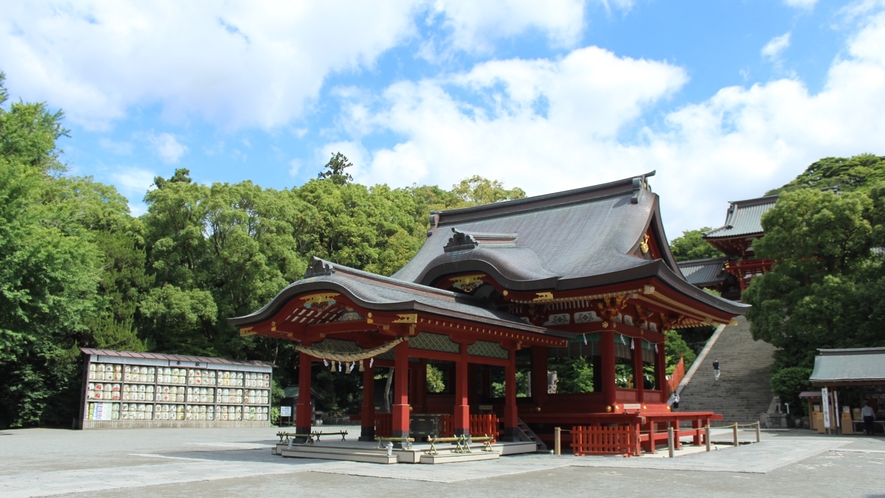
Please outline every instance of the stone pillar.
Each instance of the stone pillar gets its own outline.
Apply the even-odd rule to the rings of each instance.
[[[455,436],[456,435],[470,436],[470,420],[468,394],[468,345],[463,342],[460,346],[460,357],[456,364],[455,383],[456,381],[455,392],[453,426]]]
[[[409,368],[409,363],[408,359],[409,351],[409,345],[406,340],[395,347],[394,395],[394,401],[392,409],[392,437],[409,437],[409,430],[410,418],[408,392]]]
[[[359,438],[360,441],[374,441],[375,433],[374,377],[374,367],[369,368],[369,360],[363,360],[364,369],[363,376],[363,402],[361,416],[361,434]]]
[[[508,361],[505,370],[505,386],[504,429],[504,441],[519,441],[518,414],[516,400],[516,358],[515,349],[508,349]]]
[[[616,362],[615,357],[614,331],[606,330],[600,333],[600,345],[602,369],[602,389],[604,402],[606,406],[613,406],[616,401],[616,386],[615,381],[616,371],[615,366]]]
[[[299,395],[296,410],[296,433],[301,434],[309,434],[311,430],[312,407],[311,402],[311,373],[312,357],[305,353],[301,352],[299,360]]]

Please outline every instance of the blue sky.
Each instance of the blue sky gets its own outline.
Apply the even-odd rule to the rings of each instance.
[[[811,0],[594,0],[476,2],[471,0],[393,0],[385,2],[172,2],[19,2],[0,0],[0,64],[10,96],[64,110],[71,136],[62,142],[70,172],[116,186],[129,199],[133,215],[145,212],[142,199],[154,176],[168,177],[183,166],[200,183],[252,181],[264,187],[291,188],[316,177],[332,152],[343,151],[354,163],[353,174],[360,183],[399,186],[435,184],[445,188],[476,173],[537,195],[657,171],[651,187],[661,196],[664,224],[671,239],[685,230],[722,224],[728,201],[755,197],[792,179],[819,157],[885,153],[885,1],[830,2]]]

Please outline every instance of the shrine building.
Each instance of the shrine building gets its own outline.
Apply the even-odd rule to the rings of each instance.
[[[647,184],[651,173],[600,185],[488,205],[432,213],[426,241],[411,261],[389,278],[314,258],[304,278],[283,289],[268,305],[250,315],[228,319],[244,335],[257,335],[293,341],[300,353],[299,388],[306,393],[311,385],[311,366],[364,376],[361,440],[373,440],[377,435],[395,438],[492,433],[501,441],[525,440],[527,434],[549,444],[555,427],[582,426],[628,426],[647,436],[641,441],[647,450],[666,440],[666,432],[656,433],[657,425],[691,421],[696,443],[703,436],[700,428],[718,417],[712,412],[680,412],[669,410],[665,365],[665,331],[730,322],[735,316],[744,314],[748,306],[711,295],[686,281],[672,257],[662,223],[659,200]],[[389,413],[381,413],[375,407],[375,373],[393,368],[393,397]],[[582,380],[581,387],[557,386],[555,372],[577,361],[593,376]],[[311,406],[306,395],[296,406],[296,433],[310,433]],[[443,374],[443,392],[427,392],[428,364]]]

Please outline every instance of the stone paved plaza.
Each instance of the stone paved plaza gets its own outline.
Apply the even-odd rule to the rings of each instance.
[[[595,496],[614,494],[625,496],[881,496],[885,497],[885,438],[857,436],[822,436],[803,430],[763,433],[761,442],[737,446],[716,444],[713,452],[687,446],[670,460],[666,451],[637,458],[535,454],[505,457],[492,461],[438,465],[384,465],[300,459],[285,459],[271,454],[276,428],[263,429],[150,429],[77,431],[42,429],[0,431],[0,496],[7,498],[31,496],[187,496],[191,497],[254,496],[325,496],[348,497],[434,494],[441,496]],[[732,440],[730,430],[719,430],[710,439],[719,444]],[[741,441],[755,440],[755,433],[744,432]],[[359,427],[344,427],[353,435],[359,434]]]

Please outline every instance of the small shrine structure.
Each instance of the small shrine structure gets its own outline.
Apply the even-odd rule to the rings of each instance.
[[[739,292],[735,293],[728,279],[722,279],[710,285],[700,285],[706,288],[715,288],[719,286],[724,297],[738,299],[753,278],[771,270],[774,260],[756,258],[752,244],[765,235],[760,221],[764,214],[775,206],[778,196],[774,195],[747,200],[730,202],[724,226],[703,234],[704,239],[726,255],[723,261],[725,271],[737,280]],[[688,268],[692,266],[680,263]]]
[[[605,184],[495,204],[431,213],[428,238],[413,259],[391,277],[376,275],[315,258],[303,279],[289,285],[264,307],[250,315],[228,319],[244,335],[256,335],[294,341],[300,354],[299,388],[310,389],[312,364],[348,373],[358,368],[363,375],[362,440],[381,435],[399,438],[429,435],[493,435],[503,441],[524,440],[536,433],[541,442],[551,443],[555,426],[619,426],[629,428],[650,451],[668,437],[655,429],[659,424],[691,420],[696,443],[701,443],[702,427],[718,417],[712,412],[674,412],[669,409],[665,356],[665,332],[674,329],[726,323],[747,310],[745,305],[716,297],[689,283],[679,270],[667,244],[657,197],[646,182],[654,172]],[[377,368],[393,368],[393,399],[390,414],[375,413],[373,381]],[[579,389],[556,388],[554,364],[561,368],[570,362],[583,362],[592,372]],[[306,397],[297,404],[296,433],[310,433],[310,405]],[[446,389],[435,394],[427,391],[428,364],[442,372]]]

